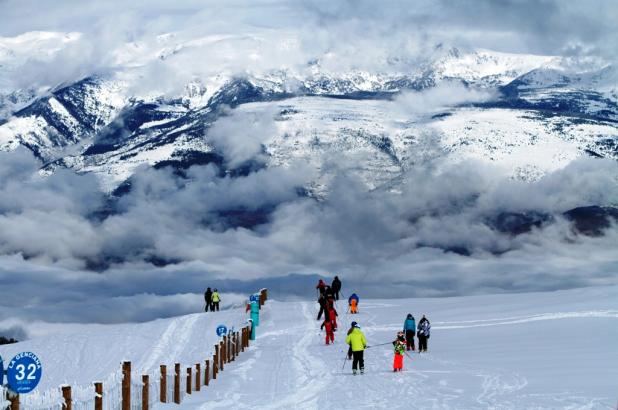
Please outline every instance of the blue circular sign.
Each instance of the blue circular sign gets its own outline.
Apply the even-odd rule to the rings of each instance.
[[[220,337],[227,334],[227,327],[224,325],[219,325],[216,330],[217,335]]]
[[[23,394],[28,393],[35,389],[41,379],[42,373],[42,366],[40,360],[34,353],[28,352],[23,352],[16,355],[7,365],[7,381],[11,389],[16,393]]]
[[[252,302],[259,302],[259,295],[257,294],[252,294],[249,299]]]

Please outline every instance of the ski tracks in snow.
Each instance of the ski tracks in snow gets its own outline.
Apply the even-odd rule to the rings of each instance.
[[[318,404],[321,394],[329,384],[332,377],[330,369],[326,365],[321,357],[315,356],[311,353],[309,347],[316,344],[315,333],[311,330],[315,328],[315,320],[306,301],[301,304],[304,321],[306,325],[303,330],[298,333],[303,335],[299,338],[293,335],[298,340],[293,345],[291,349],[292,359],[292,363],[294,370],[294,379],[295,387],[291,395],[285,396],[275,402],[265,406],[260,406],[261,408],[270,409],[287,409],[291,408],[302,409],[318,409],[320,406]]]
[[[187,316],[179,317],[171,322],[156,343],[150,350],[149,355],[143,359],[140,365],[141,370],[146,373],[159,363],[169,362],[175,360],[190,341],[193,340],[192,335],[192,330],[199,317],[199,313]]]

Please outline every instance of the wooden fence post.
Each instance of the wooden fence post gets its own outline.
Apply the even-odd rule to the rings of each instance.
[[[149,375],[142,375],[142,410],[148,410],[149,408]]]
[[[235,360],[237,353],[238,343],[237,332],[234,332],[233,339],[233,356],[232,360]]]
[[[20,395],[11,391],[7,391],[7,397],[10,403],[10,407],[9,405],[10,410],[19,410],[20,408]]]
[[[213,375],[212,379],[215,380],[217,377],[218,370],[219,364],[218,365],[219,357],[219,344],[215,345],[215,353],[213,357]]]
[[[195,391],[200,391],[201,389],[201,367],[200,363],[198,363],[196,364],[195,385]]]
[[[64,402],[62,408],[68,410],[72,410],[72,400],[71,387],[69,386],[62,386],[62,394]]]
[[[210,360],[205,360],[205,374],[204,385],[207,386],[209,385],[210,367]]]
[[[227,345],[226,349],[227,357],[227,363],[230,363],[232,360],[233,351],[232,348],[232,343],[233,335],[229,335],[227,339]]]
[[[220,363],[219,370],[222,371],[224,370],[225,358],[225,345],[224,341],[221,341],[220,344]],[[225,337],[224,335],[224,339],[225,341]]]
[[[131,410],[131,362],[127,361],[122,363],[122,373],[123,377],[122,382],[122,410]]]
[[[264,305],[265,301],[264,290],[260,291],[259,299],[259,303],[260,307]]]
[[[180,404],[180,372],[181,372],[179,363],[175,363],[174,387],[174,403],[179,404]]]
[[[103,383],[101,382],[96,382],[94,383],[95,391],[95,410],[103,410]]]
[[[268,289],[263,289],[264,295],[264,301],[267,301],[268,299]]]
[[[239,356],[240,352],[240,334],[237,330],[235,333],[235,355],[236,357]]]
[[[167,373],[166,375],[167,371],[166,365],[160,365],[160,402],[165,403],[167,400]]]
[[[192,369],[190,366],[188,369],[187,367],[186,386],[186,390],[187,394],[191,394],[192,392]]]

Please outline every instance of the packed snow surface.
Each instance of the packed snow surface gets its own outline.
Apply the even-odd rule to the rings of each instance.
[[[615,409],[618,396],[618,287],[600,287],[544,293],[494,295],[423,299],[360,300],[358,316],[346,314],[345,301],[338,302],[340,328],[334,345],[326,346],[316,318],[318,305],[312,301],[286,302],[269,301],[262,311],[257,341],[234,362],[228,365],[218,379],[200,393],[185,397],[180,407],[188,409],[357,409],[361,408],[516,409]],[[232,309],[218,313],[201,313],[140,324],[108,325],[64,325],[54,329],[52,333],[20,343],[0,347],[0,353],[6,360],[19,351],[33,351],[41,358],[44,368],[40,390],[52,389],[64,383],[88,387],[91,381],[108,379],[119,369],[121,360],[133,360],[134,375],[148,372],[155,376],[159,365],[181,362],[184,368],[210,357],[216,340],[215,329],[218,324],[238,325],[246,319],[244,309]],[[408,352],[402,373],[392,373],[392,347],[389,343],[401,328],[407,313],[412,313],[418,321],[424,313],[433,324],[428,353]],[[344,363],[345,352],[344,337],[351,320],[358,321],[371,347],[365,351],[365,375],[352,376],[350,361]],[[171,403],[156,408],[179,408]]]

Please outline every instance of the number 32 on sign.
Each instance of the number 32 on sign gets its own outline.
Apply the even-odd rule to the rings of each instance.
[[[16,355],[8,364],[6,368],[7,372],[7,381],[11,389],[16,393],[23,394],[28,393],[35,389],[41,379],[42,371],[42,366],[40,360],[34,353],[28,352],[23,352]]]

